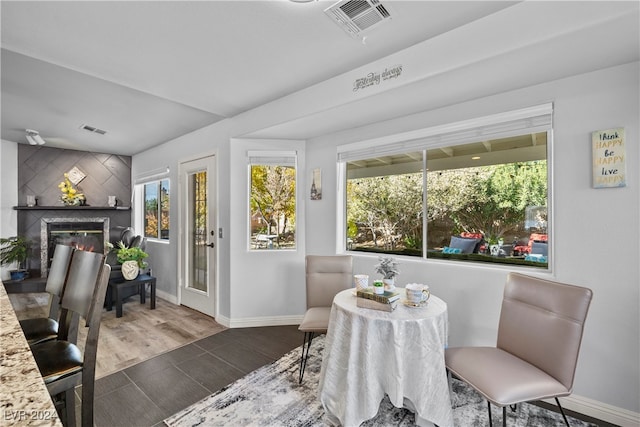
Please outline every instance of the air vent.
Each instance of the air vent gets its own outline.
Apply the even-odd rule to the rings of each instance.
[[[342,28],[353,37],[358,37],[384,22],[391,20],[391,11],[388,6],[384,5],[379,0],[345,0],[337,3],[326,9],[325,13]]]
[[[82,129],[90,132],[97,133],[101,135],[105,135],[106,133],[106,131],[86,124],[84,124],[80,126],[80,129]]]

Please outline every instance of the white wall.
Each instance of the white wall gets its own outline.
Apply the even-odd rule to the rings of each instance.
[[[18,173],[17,169],[18,161],[18,156],[17,143],[3,140],[0,143],[0,190],[0,230],[0,237],[6,238],[17,235],[17,211],[11,208],[18,204],[18,196],[17,192],[18,186]],[[6,280],[10,279],[9,271],[12,267],[0,267],[0,280]]]
[[[217,288],[218,314],[223,319],[228,318],[230,310],[229,262],[229,197],[230,181],[226,178],[230,176],[229,160],[229,142],[232,122],[226,121],[204,128],[145,152],[132,157],[132,179],[160,168],[169,167],[169,173],[171,197],[170,212],[170,239],[169,244],[150,241],[147,245],[150,264],[157,279],[158,295],[170,301],[177,302],[178,288],[180,281],[179,274],[180,270],[178,248],[180,226],[179,207],[179,178],[178,174],[179,164],[183,162],[214,154],[217,159],[218,226],[223,228],[224,237],[217,240],[218,267],[217,274]]]
[[[172,201],[170,215],[171,238],[169,244],[149,242],[148,246],[150,263],[157,278],[159,295],[171,301],[177,301],[178,289],[180,282],[179,272],[178,235],[180,229],[178,197],[178,166],[180,162],[196,158],[215,152],[217,158],[218,180],[218,226],[222,228],[224,237],[218,240],[218,265],[217,290],[218,312],[216,319],[224,325],[234,327],[299,323],[305,310],[304,279],[305,234],[304,221],[298,221],[296,251],[267,251],[256,253],[247,250],[248,227],[248,195],[246,151],[250,149],[269,150],[296,150],[298,154],[298,183],[297,190],[299,218],[304,218],[306,192],[305,154],[303,141],[237,139],[231,142],[231,137],[243,122],[243,118],[221,122],[197,131],[154,149],[137,155],[133,157],[132,178],[165,166],[170,167],[171,193]]]
[[[640,315],[639,310],[640,292],[639,245],[640,239],[639,152],[639,64],[635,63],[500,94],[318,138],[307,142],[307,169],[323,168],[323,201],[308,202],[306,222],[315,226],[307,228],[307,253],[332,254],[336,247],[336,145],[517,109],[549,102],[554,102],[553,174],[554,232],[553,236],[554,270],[550,276],[558,280],[591,288],[594,292],[576,375],[574,394],[589,404],[594,400],[599,411],[608,409],[626,414],[629,418],[616,421],[629,425],[640,409]],[[509,268],[451,263],[434,260],[427,261],[402,258],[400,283],[419,281],[430,285],[434,293],[449,303],[450,345],[494,345],[504,281]],[[627,187],[613,189],[592,189],[591,184],[591,131],[625,126],[627,158]],[[354,269],[357,273],[375,274],[373,268],[377,257],[355,254]]]
[[[305,198],[308,194],[305,170],[305,158],[304,141],[270,140],[231,140],[231,174],[229,178],[232,197],[230,201],[231,214],[230,233],[231,239],[230,244],[231,326],[250,326],[270,324],[299,324],[305,309],[304,273],[305,239],[305,221],[296,220],[296,250],[274,250],[252,251],[248,250],[249,233],[248,207],[248,150],[297,150],[296,210],[297,218],[305,218]]]
[[[233,139],[253,127],[257,114],[262,122],[268,122],[271,112],[264,108],[213,125],[134,157],[132,176],[167,165],[171,168],[172,189],[178,163],[215,150],[218,156],[219,222],[226,235],[219,243],[218,320],[233,327],[263,324],[294,323],[304,313],[303,270],[304,254],[333,254],[336,247],[336,146],[342,144],[493,114],[550,102],[554,103],[553,187],[554,219],[554,270],[550,276],[558,280],[590,287],[595,294],[587,322],[571,405],[572,409],[623,425],[637,424],[640,395],[640,317],[639,220],[640,200],[638,186],[639,149],[638,62],[522,89],[509,91],[313,139],[305,143],[294,141]],[[294,253],[251,253],[247,251],[247,183],[246,150],[251,148],[270,149],[296,149],[303,153],[299,186],[302,191],[303,209],[299,216],[299,247]],[[429,283],[434,293],[449,303],[450,345],[471,344],[494,344],[504,281],[509,268],[402,258],[400,282],[419,281]],[[627,187],[614,189],[591,189],[591,131],[625,126],[627,153]],[[160,249],[166,276],[161,279],[164,291],[176,296],[178,247],[172,236],[172,243]],[[310,202],[305,192],[310,170],[322,168],[323,199]],[[354,265],[356,271],[372,274],[376,257],[357,254]],[[176,206],[172,204],[171,231],[178,230]],[[429,104],[428,94],[412,93]]]

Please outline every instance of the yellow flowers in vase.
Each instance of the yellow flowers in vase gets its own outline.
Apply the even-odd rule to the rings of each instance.
[[[75,187],[74,189],[72,182],[70,181],[68,173],[65,173],[64,176],[65,180],[58,185],[62,193],[61,200],[64,205],[71,206],[79,206],[84,205],[86,200],[84,194],[79,192]]]

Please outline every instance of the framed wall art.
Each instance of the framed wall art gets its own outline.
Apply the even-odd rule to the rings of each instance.
[[[317,168],[312,170],[311,177],[310,200],[322,200],[322,190],[321,169]]]
[[[605,130],[596,131],[592,133],[593,185],[594,188],[603,188],[622,187],[626,186],[626,168],[625,137],[624,128],[614,128]]]

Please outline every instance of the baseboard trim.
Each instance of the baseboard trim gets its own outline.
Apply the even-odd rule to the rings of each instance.
[[[229,323],[228,327],[232,328],[253,327],[273,326],[292,325],[298,325],[302,322],[303,316],[299,315],[297,316],[288,316],[266,317],[260,317],[236,319],[227,319]],[[216,320],[220,322],[217,318]]]
[[[161,290],[156,289],[156,297],[162,299],[175,305],[179,305],[177,299],[178,298],[174,295]]]
[[[624,427],[637,427],[640,423],[640,413],[631,411],[591,399],[574,394],[564,398],[560,398],[563,408],[604,421]],[[552,398],[544,401],[555,406],[555,402]]]
[[[216,322],[228,328],[230,328],[230,324],[231,322],[229,318],[225,316],[221,316],[219,315],[215,317]]]

